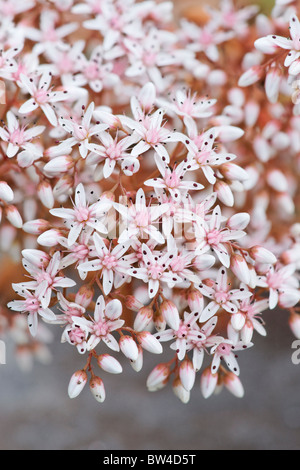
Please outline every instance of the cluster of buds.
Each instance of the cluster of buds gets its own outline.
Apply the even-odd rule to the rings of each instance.
[[[171,1],[103,0],[7,0],[0,3],[5,12],[0,19],[0,78],[5,86],[0,107],[0,249],[21,265],[25,277],[13,280],[8,301],[0,307],[1,331],[24,337],[24,318],[29,336],[38,349],[48,342],[55,325],[62,325],[61,342],[74,348],[75,371],[67,388],[70,398],[78,397],[88,382],[96,401],[104,402],[106,394],[103,380],[95,370],[121,375],[126,359],[137,373],[144,367],[144,355],[167,356],[149,373],[146,385],[149,391],[160,390],[171,382],[175,395],[186,404],[196,383],[206,399],[224,387],[238,398],[244,394],[237,354],[253,346],[256,334],[267,336],[262,312],[274,309],[286,309],[291,332],[300,339],[299,282],[300,254],[300,228],[297,217],[300,141],[300,109],[296,86],[300,77],[300,12],[297,2],[278,0],[268,17],[253,5],[237,9],[233,0],[221,0],[218,10],[207,5],[176,20]],[[27,338],[22,344],[28,355],[35,349]]]

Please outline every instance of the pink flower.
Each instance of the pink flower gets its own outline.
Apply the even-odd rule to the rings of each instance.
[[[90,227],[103,233],[107,233],[107,230],[105,226],[101,221],[106,214],[106,211],[112,206],[108,199],[100,199],[96,202],[90,205],[87,202],[84,188],[81,182],[75,189],[75,200],[74,209],[64,208],[51,209],[50,212],[54,216],[62,218],[66,220],[66,224],[70,227],[68,237],[68,245],[71,246],[75,243],[83,229],[86,227]]]
[[[50,123],[55,127],[58,123],[56,113],[52,104],[57,102],[66,100],[68,98],[66,96],[67,92],[61,91],[50,91],[49,88],[51,83],[52,75],[50,72],[44,72],[39,81],[38,86],[36,86],[33,79],[29,78],[25,75],[21,73],[20,77],[22,84],[27,91],[32,97],[27,102],[23,103],[19,110],[19,113],[24,114],[29,114],[40,107]]]
[[[95,348],[101,340],[111,349],[115,351],[119,351],[119,346],[118,342],[111,333],[112,332],[122,327],[125,321],[120,319],[122,312],[122,305],[120,301],[116,299],[112,300],[105,304],[104,298],[102,295],[97,298],[94,314],[94,318],[90,321],[83,317],[73,317],[73,324],[78,326],[80,328],[86,328],[90,335],[87,344],[87,351],[91,350]]]

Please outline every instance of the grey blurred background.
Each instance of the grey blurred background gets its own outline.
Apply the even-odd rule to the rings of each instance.
[[[53,361],[48,365],[35,364],[31,372],[23,373],[17,368],[10,344],[7,344],[7,365],[0,365],[0,430],[2,450],[138,450],[179,450],[227,449],[231,450],[300,449],[300,365],[294,365],[291,360],[293,336],[287,325],[287,315],[283,312],[270,312],[263,315],[267,323],[268,337],[262,338],[256,335],[254,348],[241,352],[238,360],[241,367],[241,376],[246,392],[244,399],[234,398],[226,389],[205,401],[199,390],[199,378],[192,392],[189,404],[183,405],[174,395],[170,386],[161,391],[153,393],[148,392],[145,385],[147,376],[153,366],[159,362],[159,356],[146,355],[143,370],[139,373],[134,372],[127,361],[123,361],[124,371],[122,375],[114,376],[105,372],[101,373],[106,389],[107,397],[104,403],[96,403],[87,386],[79,397],[69,400],[67,393],[69,378],[76,368],[82,367],[83,359],[74,348],[66,344],[60,344],[59,333],[56,342],[52,345]]]

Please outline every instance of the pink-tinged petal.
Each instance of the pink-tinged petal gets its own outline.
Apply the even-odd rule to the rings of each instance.
[[[32,98],[30,99],[21,105],[20,110],[19,108],[19,113],[24,114],[28,114],[32,112],[38,108],[39,107],[35,100]]]

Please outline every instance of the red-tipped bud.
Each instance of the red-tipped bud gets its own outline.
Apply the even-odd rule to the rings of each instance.
[[[201,376],[200,385],[201,390],[202,394],[205,399],[209,398],[214,392],[216,388],[218,381],[218,374],[213,374],[210,367],[209,367],[204,370],[204,371]]]
[[[244,389],[242,384],[240,380],[234,373],[230,372],[228,372],[223,379],[223,383],[226,388],[236,397],[241,398],[244,396]]]
[[[94,397],[98,402],[103,403],[105,399],[106,395],[103,380],[99,377],[95,376],[90,379],[90,383],[89,384],[91,392]]]
[[[144,307],[144,305],[138,312],[135,318],[133,327],[135,331],[144,331],[148,326],[151,322],[153,318],[153,311],[152,307],[148,306]]]
[[[87,382],[87,373],[83,370],[77,370],[72,376],[69,383],[68,390],[68,394],[70,398],[74,398],[78,396],[80,394],[84,387]]]
[[[38,185],[37,189],[37,193],[40,200],[45,207],[49,209],[53,208],[54,204],[54,199],[52,187],[49,182],[43,181]]]
[[[244,283],[248,285],[250,281],[250,274],[247,262],[245,260],[242,256],[238,254],[234,254],[231,258],[231,262],[230,266],[232,271],[239,280]]]
[[[196,289],[193,289],[188,292],[188,296],[187,299],[189,307],[191,311],[192,312],[196,311],[198,312],[202,312],[204,305],[204,298],[202,294]]]
[[[164,351],[163,350],[161,343],[149,332],[147,331],[143,331],[137,334],[138,340],[143,349],[144,349],[154,354],[160,354]]]
[[[100,368],[107,372],[114,374],[117,374],[122,373],[122,367],[120,363],[113,357],[108,354],[102,354],[97,357],[97,362]]]
[[[8,221],[15,227],[17,228],[21,228],[23,224],[23,221],[21,216],[17,208],[13,205],[10,205],[5,207],[4,212]]]
[[[39,235],[46,231],[48,228],[49,230],[50,225],[48,221],[43,219],[36,219],[24,223],[22,229],[27,233],[35,235]]]
[[[164,300],[160,306],[160,312],[162,315],[167,324],[175,331],[179,329],[180,321],[179,313],[177,308],[175,304],[172,301],[168,300]]]
[[[119,341],[119,343],[120,349],[125,356],[129,359],[133,361],[135,361],[138,357],[139,351],[136,343],[132,337],[127,335],[122,335]]]
[[[258,245],[253,247],[249,250],[249,255],[258,263],[263,263],[272,264],[276,263],[277,260],[275,256],[272,252],[261,246]]]
[[[164,387],[167,383],[169,379],[170,373],[170,368],[168,364],[161,363],[156,366],[151,372],[148,377],[147,380],[146,384],[149,391],[155,391],[159,390]]]
[[[176,397],[177,396],[180,400],[181,402],[185,404],[189,402],[190,397],[190,393],[183,385],[179,377],[178,377],[173,381],[172,388],[172,389]]]
[[[189,391],[193,388],[195,380],[196,374],[192,361],[189,359],[184,359],[181,363],[179,369],[179,374],[180,380],[185,390]]]

